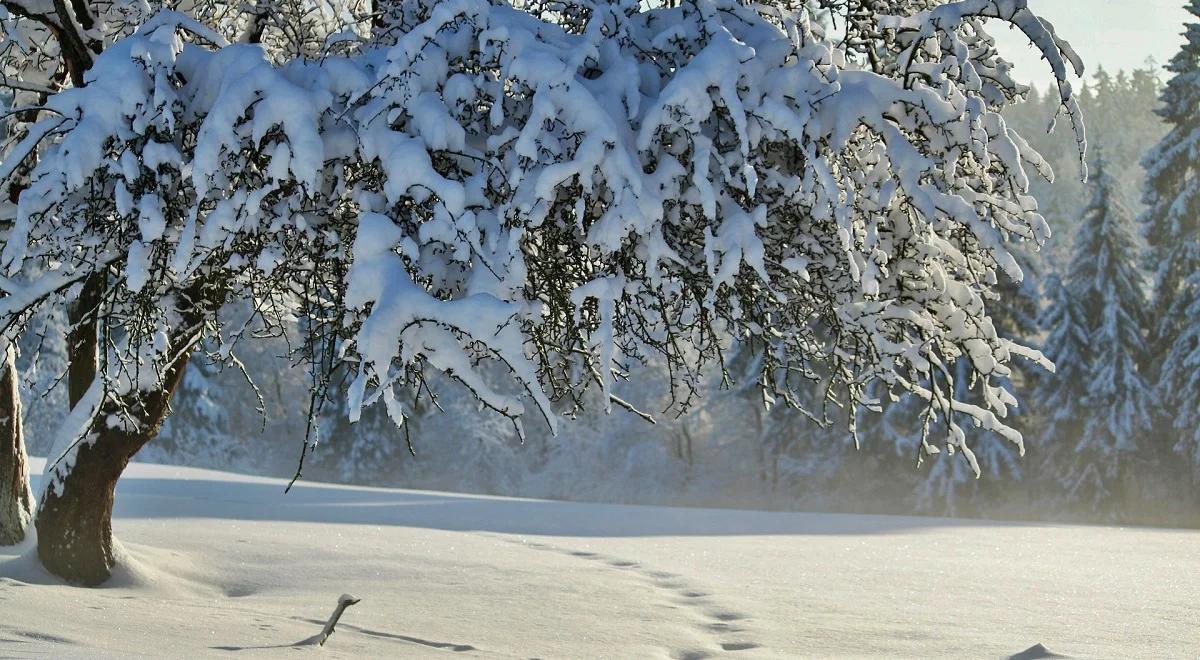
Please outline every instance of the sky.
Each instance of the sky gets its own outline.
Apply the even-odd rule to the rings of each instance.
[[[1183,23],[1198,20],[1183,9],[1186,0],[1029,0],[1030,9],[1053,24],[1058,34],[1070,42],[1083,59],[1090,74],[1099,65],[1112,72],[1140,67],[1151,57],[1161,66],[1166,64],[1182,43]],[[1000,42],[1000,52],[1007,60],[1015,62],[1018,80],[1046,85],[1052,80],[1049,67],[1018,32],[1001,29],[990,30]]]

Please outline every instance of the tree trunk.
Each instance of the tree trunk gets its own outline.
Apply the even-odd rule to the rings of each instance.
[[[24,540],[26,527],[33,512],[33,497],[29,482],[27,458],[23,435],[21,407],[18,378],[15,363],[15,350],[7,341],[0,339],[0,357],[3,361],[0,371],[0,546],[17,544]]]
[[[116,483],[136,452],[157,435],[170,409],[170,399],[182,380],[193,347],[198,338],[204,307],[200,287],[181,295],[183,327],[169,342],[169,354],[176,357],[165,369],[159,390],[128,393],[119,400],[106,399],[92,422],[89,436],[76,446],[72,463],[59,469],[57,482],[45,484],[35,523],[38,535],[38,555],[46,569],[67,581],[87,586],[96,586],[107,580],[115,563],[111,522]],[[104,279],[98,274],[86,282],[79,299],[71,310],[72,329],[68,338],[70,355],[68,386],[72,409],[79,404],[97,376],[97,308],[102,296]],[[122,428],[111,428],[108,419],[129,419]]]
[[[169,411],[169,400],[182,379],[190,353],[184,352],[168,370],[161,390],[141,393],[136,398],[103,406],[94,423],[89,441],[79,443],[74,461],[66,475],[56,486],[46,488],[37,515],[38,555],[46,569],[67,581],[85,586],[97,586],[108,579],[115,563],[112,529],[112,512],[117,481],[137,451],[157,435]],[[132,414],[137,420],[137,429],[109,429],[105,420],[119,409]]]
[[[98,332],[98,308],[101,303],[106,277],[101,273],[94,273],[85,280],[78,297],[70,306],[68,312],[69,329],[67,336],[68,367],[67,380],[69,406],[72,410],[90,389],[98,370],[99,349]]]

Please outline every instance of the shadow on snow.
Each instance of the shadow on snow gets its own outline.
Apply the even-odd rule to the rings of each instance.
[[[1013,523],[894,516],[772,512],[566,502],[316,484],[298,484],[286,495],[280,482],[126,476],[119,482],[115,516],[119,518],[221,518],[246,521],[274,521],[396,526],[442,530],[542,536],[595,537],[881,534],[920,528],[968,527],[1018,525]]]

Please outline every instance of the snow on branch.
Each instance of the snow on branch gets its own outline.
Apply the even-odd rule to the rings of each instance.
[[[808,14],[726,0],[702,0],[646,10],[636,2],[570,3],[570,11],[538,13],[482,0],[395,3],[350,55],[275,63],[260,46],[222,43],[189,22],[160,17],[98,57],[86,87],[54,95],[45,104],[59,114],[29,131],[52,142],[30,172],[5,260],[11,293],[52,273],[91,272],[99,255],[120,255],[104,262],[106,320],[119,330],[121,365],[163,363],[184,290],[204,290],[208,302],[254,300],[273,324],[300,321],[314,372],[328,371],[328,345],[358,367],[349,409],[382,401],[397,424],[408,415],[393,388],[421,391],[427,369],[448,374],[499,413],[518,419],[528,401],[554,425],[556,399],[580,402],[593,386],[610,402],[636,410],[611,390],[632,362],[665,359],[683,403],[711,365],[721,366],[736,341],[763,348],[752,375],[767,400],[797,403],[803,390],[821,389],[825,406],[867,408],[872,383],[922,398],[944,426],[947,445],[971,457],[963,425],[983,426],[1019,443],[1020,436],[1002,422],[1016,400],[1003,388],[1013,357],[1035,355],[997,335],[985,305],[1000,277],[1022,277],[1008,245],[1044,241],[1050,232],[1029,195],[1027,166],[1048,177],[1047,165],[999,116],[1003,105],[1020,95],[981,24],[992,17],[1016,24],[1046,54],[1083,149],[1083,127],[1065,67],[1081,68],[1070,48],[1018,0],[967,0],[880,21],[866,61],[827,36]],[[970,385],[950,379],[951,365],[966,363]],[[221,336],[220,315],[206,314],[205,332]],[[28,310],[9,304],[0,313],[15,319]]]
[[[880,18],[881,27],[913,33],[907,37],[912,42],[901,56],[910,68],[919,52],[928,46],[928,39],[949,39],[949,46],[942,48],[954,57],[953,64],[964,68],[968,85],[976,92],[981,91],[983,82],[970,51],[970,45],[961,38],[960,30],[965,21],[975,18],[992,18],[1007,22],[1021,31],[1040,52],[1054,74],[1062,109],[1066,111],[1071,121],[1080,155],[1081,179],[1087,179],[1086,146],[1086,133],[1082,112],[1070,81],[1071,72],[1077,77],[1084,76],[1084,63],[1068,42],[1059,37],[1051,23],[1033,13],[1027,6],[1027,0],[962,0],[941,5],[916,15],[903,17],[894,16]]]

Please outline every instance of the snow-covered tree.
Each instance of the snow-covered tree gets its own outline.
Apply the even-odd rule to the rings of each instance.
[[[351,424],[347,407],[348,389],[354,375],[350,365],[343,364],[329,376],[325,404],[318,419],[321,450],[314,458],[318,461],[318,469],[342,481],[378,484],[396,485],[385,480],[384,476],[399,471],[397,464],[405,459],[405,454],[416,454],[413,437],[421,437],[420,428],[424,410],[417,410],[417,404],[432,403],[413,392],[405,392],[398,397],[413,404],[402,428],[397,429],[382,406],[362,410],[357,422]],[[435,442],[440,442],[442,438],[430,438]],[[437,402],[438,407],[444,407],[443,402]]]
[[[1044,286],[1045,306],[1042,311],[1041,323],[1048,333],[1042,350],[1056,365],[1055,373],[1040,379],[1032,397],[1041,416],[1041,436],[1045,439],[1046,455],[1041,459],[1048,469],[1072,461],[1070,454],[1079,442],[1086,415],[1083,403],[1087,392],[1089,367],[1092,357],[1090,342],[1091,326],[1084,309],[1085,300],[1078,297],[1057,273],[1046,278]]]
[[[39,118],[45,98],[73,82],[78,83],[93,54],[74,26],[64,33],[62,25],[71,25],[71,10],[66,6],[56,7],[52,4],[13,2],[0,7],[0,22],[5,36],[0,43],[0,84],[8,101],[3,120],[6,140],[3,163],[0,167],[0,197],[6,202],[0,209],[0,235],[7,244],[12,226],[13,202],[23,185],[33,161],[24,154],[35,152],[40,136],[29,134],[28,125]],[[29,491],[25,470],[24,447],[19,388],[6,393],[6,424],[0,430],[0,444],[7,448],[0,460],[0,472],[4,472],[13,483],[0,490],[0,511],[20,512],[27,508],[25,493]],[[0,366],[0,380],[16,385],[19,381],[15,366],[13,337],[2,342],[6,358]],[[19,541],[24,535],[23,527],[19,532],[6,535],[10,541]],[[5,524],[12,527],[18,519],[9,517]],[[99,27],[84,17],[88,27]],[[21,151],[16,158],[11,157],[15,148]]]
[[[1158,113],[1171,128],[1167,136],[1147,153],[1143,161],[1147,174],[1143,198],[1148,208],[1141,218],[1148,245],[1147,260],[1156,270],[1154,285],[1155,308],[1160,311],[1154,331],[1153,346],[1159,374],[1159,391],[1168,419],[1165,425],[1179,432],[1178,450],[1200,467],[1200,435],[1197,431],[1196,395],[1200,393],[1200,377],[1195,367],[1200,362],[1200,324],[1197,320],[1200,279],[1200,151],[1197,147],[1200,129],[1200,23],[1188,23],[1185,30],[1185,43],[1166,68],[1174,75],[1164,88]],[[1186,9],[1200,19],[1200,0],[1191,0]]]
[[[34,498],[28,481],[27,450],[45,451],[44,434],[33,434],[26,439],[26,430],[52,428],[58,424],[65,411],[60,410],[65,398],[61,389],[54,387],[65,370],[65,315],[59,309],[47,309],[32,318],[19,342],[0,340],[0,344],[7,344],[0,379],[0,459],[0,546],[21,542],[33,512]]]
[[[254,300],[255,318],[273,327],[301,317],[318,394],[336,358],[356,364],[348,396],[351,420],[378,401],[398,425],[413,413],[398,391],[432,394],[427,373],[444,373],[497,413],[517,420],[528,405],[556,427],[554,400],[614,399],[614,381],[651,355],[669,365],[673,387],[685,393],[740,340],[764,346],[755,381],[769,399],[798,407],[814,387],[850,411],[874,382],[921,399],[941,428],[921,441],[921,452],[935,453],[939,437],[978,471],[963,422],[1020,443],[1020,435],[1002,421],[1015,400],[1004,384],[1013,357],[1041,355],[997,334],[986,303],[1000,275],[1023,276],[1007,244],[1046,239],[1047,227],[1028,194],[1029,170],[1048,177],[1046,164],[998,114],[1020,92],[982,27],[991,18],[1021,29],[1050,62],[1082,150],[1083,127],[1067,77],[1079,58],[1019,0],[965,0],[906,15],[878,16],[878,65],[867,64],[802,11],[720,0],[649,9],[631,1],[522,9],[474,0],[395,3],[379,14],[373,38],[343,56],[273,63],[260,48],[225,44],[224,37],[179,14],[161,13],[95,59],[83,86],[47,98],[48,115],[28,130],[48,145],[32,167],[2,259],[9,297],[0,303],[0,326],[10,333],[55,292],[73,292],[105,339],[95,379],[76,405],[75,426],[52,461],[38,526],[42,557],[71,556],[51,568],[94,583],[112,567],[106,515],[81,503],[96,489],[111,490],[126,460],[155,434],[190,351],[203,337],[232,347],[243,334],[219,313],[227,301]],[[40,533],[48,502],[57,528],[70,529],[76,544]]]
[[[1006,276],[997,285],[994,298],[989,307],[997,334],[1034,347],[1041,327],[1037,318],[1040,301],[1038,261],[1020,244],[1010,249],[1021,267],[1023,279],[1015,280]],[[983,486],[968,462],[952,455],[939,457],[930,463],[929,472],[916,489],[917,506],[923,510],[948,515],[957,515],[978,511],[973,500],[981,499],[980,490]],[[1017,448],[998,433],[982,430],[975,434],[972,446],[989,478],[1020,481],[1024,476]],[[888,426],[898,450],[912,446],[912,438],[926,431],[910,421],[922,419],[909,403],[887,410],[884,417],[891,418]],[[1013,387],[1013,380],[1029,385],[1046,372],[1037,363],[1013,364],[1013,375],[1000,380],[1006,387]],[[955,378],[960,397],[969,402],[976,402],[977,397],[970,389],[972,375],[968,364],[960,362],[955,364]],[[1013,421],[1021,430],[1031,418],[1021,406],[1017,411],[1021,416]],[[902,435],[899,431],[908,428],[908,436]],[[899,417],[910,416],[907,423]]]
[[[5,90],[6,111],[3,116],[6,137],[0,169],[0,190],[6,200],[13,201],[31,184],[30,175],[47,148],[53,149],[51,134],[72,118],[56,117],[46,103],[49,96],[86,85],[91,67],[102,52],[139,27],[156,9],[147,3],[44,3],[15,0],[0,8],[4,37],[0,45],[0,87]],[[289,56],[308,51],[313,35],[326,35],[328,42],[351,27],[365,31],[366,16],[355,16],[353,4],[344,6],[324,2],[318,7],[299,1],[256,5],[251,11],[236,3],[189,3],[189,10],[229,36],[270,44],[279,54]],[[68,359],[65,376],[69,404],[77,407],[89,392],[96,373],[100,341],[97,325],[104,289],[102,273],[83,279],[78,288],[39,293],[40,307],[65,303],[70,330],[66,339]],[[67,524],[46,524],[58,533],[44,533],[39,550],[45,558],[57,539],[69,548],[71,537],[80,531]],[[0,226],[6,245],[13,241],[9,233],[21,212],[8,202],[0,210]],[[16,484],[0,493],[2,509],[17,510],[27,487]],[[93,515],[95,533],[105,538],[109,533],[104,501],[112,499],[110,494],[95,497],[100,515]],[[0,470],[15,477],[24,473],[22,451],[6,454]],[[4,428],[3,445],[20,448],[12,427]],[[102,460],[123,467],[123,460],[106,455]],[[12,287],[0,287],[0,295],[12,293]],[[88,219],[102,232],[95,214]],[[111,565],[111,552],[100,561]],[[105,477],[114,481],[119,469]],[[6,361],[4,368],[11,370],[12,361]],[[15,381],[15,373],[2,376]]]
[[[1189,459],[1194,470],[1200,470],[1200,407],[1196,403],[1200,394],[1200,378],[1196,375],[1200,367],[1200,323],[1195,322],[1200,314],[1200,271],[1196,271],[1181,283],[1181,290],[1176,296],[1174,308],[1188,317],[1189,321],[1175,338],[1162,358],[1159,374],[1158,390],[1164,409],[1171,417],[1170,422],[1177,434],[1173,449],[1180,455]],[[1189,258],[1200,264],[1200,254],[1193,254]]]
[[[1043,403],[1052,411],[1053,426],[1066,425],[1067,438],[1075,438],[1075,456],[1060,462],[1067,496],[1096,508],[1121,495],[1128,468],[1143,433],[1151,427],[1155,396],[1144,371],[1148,353],[1143,333],[1147,321],[1143,277],[1138,265],[1139,245],[1130,214],[1102,158],[1097,158],[1092,169],[1092,198],[1080,226],[1065,283],[1067,300],[1058,300],[1059,309],[1052,310],[1050,321],[1054,323],[1047,353],[1064,369],[1047,386]]]

